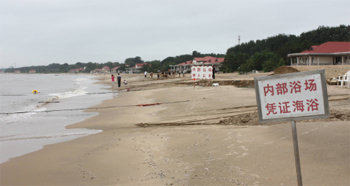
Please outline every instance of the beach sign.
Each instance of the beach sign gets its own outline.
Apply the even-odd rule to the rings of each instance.
[[[254,79],[255,84],[256,98],[258,106],[259,122],[278,121],[283,121],[287,120],[291,121],[294,152],[297,181],[298,186],[302,186],[302,178],[297,133],[296,120],[320,118],[327,118],[329,115],[328,96],[324,70],[317,70],[315,71],[300,72],[263,77],[258,77]]]
[[[212,79],[212,75],[213,71],[212,73],[213,67],[211,66],[192,66],[191,69],[191,76],[193,80],[210,79]]]
[[[255,78],[255,83],[256,97],[258,106],[259,118],[260,122],[291,120],[312,119],[318,117],[328,117],[329,113],[328,104],[328,97],[324,70],[318,70],[316,71],[312,71],[293,73]]]

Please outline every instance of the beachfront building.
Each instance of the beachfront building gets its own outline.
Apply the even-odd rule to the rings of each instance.
[[[216,70],[217,68],[218,70],[224,61],[224,58],[220,58],[209,56],[205,56],[207,57],[198,57],[188,61],[175,65],[170,65],[170,70],[174,72],[179,73],[186,72],[184,73],[191,72],[191,66],[215,66]]]
[[[135,64],[135,66],[127,68],[126,69],[126,73],[131,73],[129,74],[136,73],[141,73],[142,71],[143,66],[148,65],[147,63],[137,63],[139,64]]]
[[[104,66],[104,67],[99,69],[95,69],[89,72],[92,74],[103,74],[110,73],[110,68],[108,66]]]
[[[70,68],[69,73],[78,73],[84,71],[84,70],[83,66],[82,68],[71,69]]]
[[[117,73],[119,68],[121,67],[119,66],[115,66],[117,67],[113,67],[111,70],[112,73]]]
[[[32,73],[30,74],[35,73],[36,73],[36,70],[35,69],[31,69],[31,71],[30,69],[28,73]]]
[[[102,70],[108,72],[110,72],[110,68],[108,66],[104,66],[103,68],[102,66]]]
[[[305,50],[299,53],[294,53],[288,54],[288,58],[290,59],[291,66],[304,65],[350,65],[350,42],[340,42],[330,41],[320,45],[316,45],[311,47],[309,50]]]

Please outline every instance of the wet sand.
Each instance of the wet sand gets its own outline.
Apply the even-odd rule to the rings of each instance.
[[[84,128],[103,129],[101,133],[58,144],[48,145],[44,149],[11,160],[0,165],[0,185],[297,185],[290,123],[268,124],[261,125],[257,124],[255,92],[253,88],[240,88],[232,86],[207,87],[199,86],[194,87],[185,83],[190,79],[178,78],[159,80],[144,79],[142,73],[138,76],[127,77],[129,81],[128,87],[123,87],[117,97],[103,102],[99,107],[112,107],[108,109],[99,110],[99,115],[68,127],[73,128]],[[350,185],[350,90],[329,85],[328,91],[332,113],[331,119],[297,122],[302,173],[304,185]],[[226,79],[228,75],[217,74],[218,79]],[[238,76],[247,79],[252,77]]]

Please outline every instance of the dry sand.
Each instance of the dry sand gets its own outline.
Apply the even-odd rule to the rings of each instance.
[[[255,93],[253,88],[240,88],[233,86],[205,87],[201,86],[193,87],[188,78],[155,79],[145,78],[141,75],[128,75],[129,85],[120,89],[120,94],[114,99],[105,101],[100,106],[118,106],[110,109],[99,110],[99,115],[82,122],[70,126],[70,128],[85,128],[102,129],[104,132],[63,143],[45,146],[42,150],[13,159],[0,165],[0,185],[296,185],[296,177],[290,123],[259,125],[257,121]],[[350,185],[350,89],[328,86],[331,112],[331,119],[297,122],[302,173],[304,185]],[[219,80],[237,77],[250,80],[253,76],[239,76],[235,74],[216,74]],[[149,106],[136,106],[141,104],[154,104]]]

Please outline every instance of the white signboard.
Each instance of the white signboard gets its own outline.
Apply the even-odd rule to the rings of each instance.
[[[294,73],[279,75],[255,78],[255,84],[260,122],[263,122],[273,120],[291,120],[308,119],[318,117],[326,117],[329,115],[327,90],[324,73],[324,70],[320,71],[313,71]]]
[[[192,66],[191,69],[191,76],[193,80],[206,79],[212,79],[212,68],[213,70],[212,66]]]

